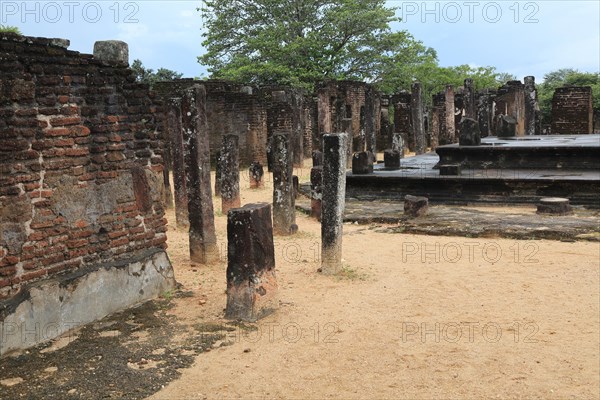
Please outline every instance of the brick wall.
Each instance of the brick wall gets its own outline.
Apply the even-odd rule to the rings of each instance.
[[[162,114],[157,112],[158,103],[145,85],[136,84],[130,70],[124,65],[112,65],[95,59],[91,56],[67,50],[65,40],[25,37],[0,33],[0,298],[10,297],[32,282],[120,259],[126,259],[150,249],[166,247],[166,224],[162,202],[162,144],[157,135],[156,125],[161,123]]]
[[[552,102],[552,111],[551,134],[591,134],[593,131],[593,118],[592,95],[591,87],[563,87],[555,90]]]

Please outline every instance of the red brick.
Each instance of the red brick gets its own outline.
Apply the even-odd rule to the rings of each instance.
[[[81,156],[85,156],[89,154],[89,150],[86,148],[69,148],[65,150],[65,155],[71,157],[75,156],[77,157]]]
[[[79,137],[89,136],[90,134],[90,130],[88,127],[84,126],[74,126],[76,127],[71,127],[69,130],[71,135]]]
[[[0,277],[6,277],[14,275],[16,272],[16,267],[14,266],[10,266],[6,267],[0,267]]]
[[[59,117],[51,118],[50,122],[52,126],[64,126],[80,124],[81,122],[81,118],[77,116],[75,117]]]
[[[44,130],[44,135],[48,137],[61,136],[68,136],[70,133],[69,129],[65,128],[50,128]]]
[[[126,245],[129,243],[129,239],[126,237],[124,237],[119,239],[113,240],[110,243],[110,247],[118,247]]]
[[[84,239],[74,239],[76,240],[71,240],[67,241],[67,245],[70,249],[83,247],[87,245],[89,243],[88,240]]]

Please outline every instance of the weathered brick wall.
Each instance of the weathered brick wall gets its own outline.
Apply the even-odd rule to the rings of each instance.
[[[126,65],[112,65],[66,49],[65,41],[0,34],[0,298],[10,297],[32,282],[130,257],[149,250],[166,248],[166,224],[162,202],[162,144],[157,136],[156,125],[161,123],[162,114],[157,112],[157,103],[146,85],[137,84]]]
[[[500,114],[510,116],[516,119],[517,123],[516,132],[517,136],[525,136],[525,87],[521,81],[516,80],[514,81],[509,81],[504,85],[498,89],[495,101],[496,105],[495,108],[494,123]]]
[[[552,111],[551,134],[591,134],[593,131],[593,118],[592,95],[591,87],[563,87],[555,90],[552,102]]]

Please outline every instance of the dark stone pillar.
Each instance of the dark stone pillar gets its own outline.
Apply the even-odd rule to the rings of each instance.
[[[323,154],[321,151],[317,150],[314,150],[312,154],[312,166],[314,167],[323,165]]]
[[[190,258],[193,262],[206,263],[217,261],[219,256],[216,240],[211,185],[211,175],[209,145],[205,103],[206,99],[206,93],[203,86],[195,85],[186,91],[182,100],[181,113],[185,147],[186,179],[190,228],[189,229]]]
[[[536,115],[539,108],[537,100],[537,93],[535,85],[535,78],[532,76],[528,76],[524,78],[524,92],[525,90],[524,99],[524,111],[525,135],[536,135],[541,134],[537,128],[536,119]]]
[[[399,169],[400,167],[400,154],[398,151],[389,149],[384,151],[384,164],[385,168],[390,169]]]
[[[466,117],[461,120],[460,127],[460,132],[459,145],[464,146],[477,146],[481,144],[479,125],[477,121],[471,118],[466,118]]]
[[[299,177],[293,174],[292,179],[293,195],[294,199],[298,199],[299,195]]]
[[[358,152],[353,155],[352,164],[352,174],[366,174],[373,173],[373,163],[372,156],[370,152],[362,151],[364,152]]]
[[[491,97],[488,89],[484,89],[479,95],[478,102],[478,120],[480,132],[481,137],[486,137],[491,135],[492,113],[491,101]]]
[[[215,154],[215,174],[214,195],[218,198],[221,194],[221,185],[222,181],[221,166],[221,150],[217,150]]]
[[[187,192],[186,185],[186,176],[184,154],[184,143],[181,122],[181,98],[173,98],[168,101],[167,128],[167,133],[171,142],[173,172],[174,194],[176,218],[176,226],[186,229],[189,225]]]
[[[444,132],[443,137],[441,136],[439,141],[440,145],[451,144],[456,142],[455,116],[454,91],[452,85],[447,85],[445,92],[445,117],[446,119]]]
[[[254,189],[263,187],[264,185],[263,179],[264,173],[264,169],[261,163],[257,161],[253,161],[249,168],[249,176],[250,188]]]
[[[237,208],[241,206],[240,193],[239,160],[239,139],[237,135],[231,134],[222,136],[221,159],[220,163],[221,167],[221,187],[222,209],[222,213],[225,214],[232,208]]]
[[[343,216],[345,205],[345,197],[346,175],[345,171],[346,157],[346,141],[348,137],[346,133],[324,135],[323,140],[324,163],[323,168],[323,187],[322,204],[321,225],[322,249],[321,272],[328,274],[334,274],[340,271],[342,267],[342,248]]]
[[[275,311],[278,307],[273,236],[273,230],[271,220],[271,208],[269,204],[260,203],[258,204],[248,204],[241,208],[236,208],[229,210],[227,218],[228,256],[227,277],[227,302],[225,314],[225,318],[253,322]]]
[[[473,84],[473,80],[469,78],[464,80],[463,102],[464,112],[464,117],[476,120],[477,118],[476,112],[475,95]]]
[[[170,180],[170,173],[172,169],[172,159],[171,142],[168,136],[168,131],[166,128],[162,134],[168,137],[163,137],[164,143],[163,158],[164,164],[163,173],[164,195],[165,207],[169,209],[174,207],[173,197],[171,185]],[[168,122],[168,119],[165,119],[165,126]]]
[[[510,116],[500,115],[497,121],[496,133],[497,137],[512,137],[516,136],[517,130],[517,120]]]
[[[537,214],[560,215],[567,215],[572,214],[572,210],[570,204],[569,198],[562,198],[553,197],[549,198],[541,198],[537,206]]]
[[[295,233],[297,227],[295,223],[295,201],[293,195],[292,181],[293,169],[291,157],[289,150],[289,134],[286,132],[274,132],[272,137],[273,171],[273,228],[276,235],[289,235]]]
[[[323,168],[322,165],[312,167],[311,172],[310,178],[311,182],[311,217],[313,217],[320,221],[321,219],[322,197]]]
[[[428,198],[419,196],[406,195],[404,202],[404,214],[410,217],[418,217],[425,216],[428,211]]]
[[[421,84],[418,82],[414,82],[411,86],[411,134],[414,138],[415,146],[415,152],[417,155],[425,153],[426,149],[426,141],[424,123],[424,107],[422,99],[422,93]]]

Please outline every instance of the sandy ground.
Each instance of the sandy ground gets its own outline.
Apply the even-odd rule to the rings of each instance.
[[[233,344],[198,356],[192,368],[182,370],[181,377],[150,398],[155,399],[270,398],[319,399],[326,398],[420,399],[439,398],[600,398],[600,244],[588,242],[526,241],[423,236],[377,232],[364,226],[344,225],[344,267],[342,275],[332,277],[319,275],[320,224],[298,213],[299,233],[292,237],[275,237],[280,310],[256,324],[257,330],[241,329],[232,333]],[[174,227],[174,212],[169,212],[169,253],[179,282],[194,296],[175,300],[176,306],[171,312],[185,322],[222,322],[225,301],[226,217],[220,213],[220,198],[215,198],[216,224],[223,257],[216,265],[197,265],[189,262],[186,232]],[[247,176],[242,174],[242,203],[271,202],[270,181],[264,190],[249,190]],[[305,182],[306,169],[299,172]]]

